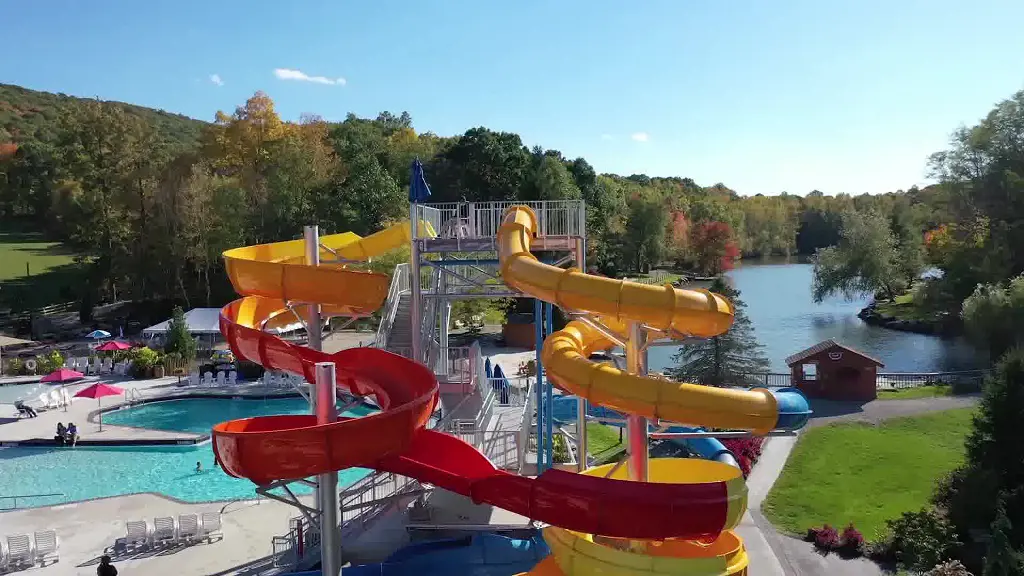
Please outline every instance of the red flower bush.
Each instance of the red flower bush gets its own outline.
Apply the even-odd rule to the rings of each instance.
[[[747,438],[732,438],[722,440],[723,445],[736,457],[745,478],[749,476],[752,468],[759,458],[762,450],[764,439],[760,437],[751,437]]]
[[[836,529],[826,523],[821,529],[813,530],[814,542],[816,548],[826,552],[838,549],[840,544],[840,536]]]
[[[843,531],[841,537],[841,552],[844,557],[856,557],[862,555],[865,545],[865,540],[861,532],[856,529],[851,522]]]

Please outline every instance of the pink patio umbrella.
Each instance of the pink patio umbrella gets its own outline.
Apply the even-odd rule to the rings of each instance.
[[[67,368],[61,368],[53,372],[42,378],[40,382],[49,383],[62,383],[84,378],[84,374]]]
[[[122,388],[108,384],[102,383],[98,383],[89,386],[76,393],[74,397],[93,398],[97,399],[101,407],[101,398],[105,396],[120,395],[125,392]],[[99,431],[102,431],[102,412],[99,412]]]
[[[133,347],[129,344],[121,341],[112,340],[96,348],[97,351],[118,351],[131,349]]]

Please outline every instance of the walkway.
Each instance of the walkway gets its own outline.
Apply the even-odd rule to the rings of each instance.
[[[885,574],[879,566],[867,559],[844,560],[833,554],[824,556],[816,552],[811,544],[777,531],[761,513],[761,505],[782,471],[791,452],[797,441],[797,437],[773,437],[766,442],[761,456],[747,481],[748,493],[748,511],[737,531],[744,539],[751,557],[750,576],[818,576],[822,574],[833,576],[880,576]],[[845,421],[860,421],[876,423],[886,419],[972,406],[977,403],[979,396],[927,398],[902,400],[878,400],[866,403],[813,401],[815,415],[807,428]]]
[[[257,574],[257,568],[268,568],[272,537],[283,533],[288,525],[288,519],[296,515],[295,508],[269,500],[190,504],[180,503],[154,494],[139,494],[40,508],[23,509],[0,513],[0,537],[15,533],[30,533],[37,530],[55,529],[60,539],[60,561],[43,568],[34,568],[24,574],[94,576],[99,557],[104,554],[111,555],[121,574],[145,574],[151,576],[176,576],[184,574],[228,575]],[[222,510],[223,540],[183,547],[178,547],[126,555],[114,551],[115,541],[125,536],[125,521],[146,519],[151,525],[157,516],[176,516],[183,513],[217,512]]]

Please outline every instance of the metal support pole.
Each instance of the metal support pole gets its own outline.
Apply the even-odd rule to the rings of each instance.
[[[336,471],[318,474],[322,568],[322,573],[326,575],[339,575],[341,568],[341,547],[339,523],[338,476]],[[335,364],[331,362],[317,363],[315,372],[317,405],[317,424],[327,424],[337,421],[336,396],[336,379]]]
[[[627,418],[628,471],[630,480],[647,482],[648,477],[648,423],[644,417],[631,414]],[[645,338],[645,334],[639,322],[631,322],[628,328],[628,336],[626,349],[627,372],[631,374],[646,375],[647,371],[646,362],[646,353],[642,352]]]
[[[547,463],[548,467],[553,467],[554,448],[553,444],[554,432],[553,407],[553,386],[549,378],[545,378],[545,416],[547,431],[547,440],[548,444],[547,451],[548,461]],[[553,307],[551,303],[545,303],[544,307],[546,328],[544,336],[545,338],[553,333]]]
[[[422,302],[420,268],[420,256],[418,244],[419,219],[417,203],[410,202],[411,257],[410,268],[410,296],[411,300],[410,315],[412,342],[412,359],[418,362],[424,362],[421,338],[422,322]]]
[[[537,418],[536,422],[537,436],[537,470],[538,474],[544,471],[545,460],[544,455],[547,445],[544,433],[545,429],[543,381],[543,373],[541,357],[543,338],[543,328],[542,303],[539,299],[535,299],[534,314],[536,357],[535,355],[536,373],[536,407]]]
[[[307,347],[318,351],[322,350],[322,339],[320,307],[319,303],[309,303],[305,322],[307,333]],[[304,226],[304,237],[305,259],[306,264],[310,266],[319,266],[319,234],[318,225]],[[313,415],[317,415],[317,395],[315,390],[309,396],[310,410]],[[314,502],[319,502],[319,487],[314,487]]]
[[[582,473],[588,468],[588,455],[587,451],[588,441],[587,420],[588,402],[585,397],[579,396],[577,399],[577,445],[578,471]],[[578,238],[575,253],[576,262],[581,271],[586,271],[585,264],[585,250],[583,238]]]

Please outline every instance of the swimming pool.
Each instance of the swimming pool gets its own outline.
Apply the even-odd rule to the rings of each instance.
[[[190,446],[104,447],[79,446],[74,448],[20,447],[0,449],[0,475],[4,480],[1,495],[59,493],[65,496],[19,500],[19,505],[37,506],[143,492],[155,492],[187,502],[201,502],[227,500],[254,496],[255,485],[248,480],[232,478],[213,465],[212,443]],[[104,423],[208,434],[214,424],[230,419],[264,415],[309,413],[308,403],[300,398],[258,400],[205,398],[174,400],[147,404],[104,414]],[[349,469],[339,473],[339,486],[345,486],[365,476],[369,471],[362,469]],[[370,408],[358,407],[344,413],[350,416],[366,415]],[[310,493],[311,488],[296,484],[291,489],[298,494]],[[195,473],[196,462],[202,463],[203,472]]]

